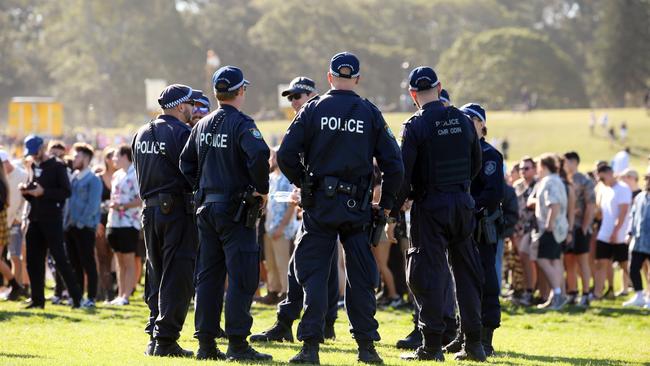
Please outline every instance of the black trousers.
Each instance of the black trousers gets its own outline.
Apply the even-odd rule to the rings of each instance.
[[[449,301],[452,297],[450,285],[451,281],[449,259],[456,283],[456,293],[460,315],[462,332],[476,334],[481,330],[481,286],[483,275],[478,253],[472,238],[474,226],[473,201],[469,194],[464,192],[451,193],[439,192],[430,192],[425,200],[414,203],[411,211],[412,223],[411,229],[412,246],[407,253],[407,276],[409,287],[414,295],[419,314],[419,327],[423,334],[442,335],[446,328],[445,315],[453,303]]]
[[[83,228],[71,227],[65,232],[67,253],[71,264],[83,294],[84,272],[87,277],[87,297],[94,300],[97,294],[98,277],[97,266],[95,258],[95,228]]]
[[[178,339],[186,317],[193,291],[193,275],[197,244],[197,231],[193,216],[186,213],[184,207],[176,207],[168,214],[162,214],[159,206],[143,208],[143,220],[144,239],[147,253],[145,287],[145,300],[151,312],[144,332],[157,339],[173,341]]]
[[[224,285],[227,275],[228,283],[225,305],[225,331],[228,336],[249,336],[253,320],[250,311],[252,300],[259,283],[259,267],[260,249],[256,239],[256,229],[246,227],[243,223],[233,223],[229,203],[209,203],[199,208],[197,215],[200,243],[195,276],[196,296],[195,315],[196,339],[210,341],[215,339],[219,329],[224,300]]]
[[[641,276],[641,270],[644,260],[650,260],[650,254],[632,251],[631,255],[631,259],[629,267],[629,272],[632,283],[635,291],[643,291],[643,286]]]
[[[63,228],[62,219],[50,221],[31,221],[26,232],[26,257],[27,269],[31,284],[32,300],[35,304],[44,305],[45,301],[44,293],[45,281],[45,262],[48,249],[53,260],[58,274],[60,274],[68,290],[71,297],[74,301],[79,301],[82,297],[80,286],[65,252],[63,241]]]
[[[483,326],[487,328],[495,329],[500,326],[501,314],[501,308],[499,300],[499,294],[500,290],[495,266],[496,256],[496,243],[480,243],[479,241],[478,246],[482,265],[485,276],[485,281],[483,287],[483,294],[481,302],[481,317]]]

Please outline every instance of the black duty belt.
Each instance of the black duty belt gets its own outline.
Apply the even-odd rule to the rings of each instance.
[[[144,208],[155,207],[161,206],[161,200],[160,200],[158,195],[148,198],[144,199]],[[173,195],[173,199],[174,203],[177,203],[181,205],[181,208],[183,204],[184,206],[185,200],[184,195]]]
[[[334,182],[335,181],[329,181],[329,183],[327,179],[323,179],[318,182],[317,186],[317,190],[324,191],[334,191],[337,193],[341,193],[346,194],[351,196],[355,196],[361,192],[360,186],[355,184],[350,183],[339,180]],[[334,188],[334,184],[336,185]]]
[[[202,203],[204,204],[207,203],[228,203],[233,201],[232,196],[223,194],[215,193],[209,193],[207,194],[206,194],[204,199]]]

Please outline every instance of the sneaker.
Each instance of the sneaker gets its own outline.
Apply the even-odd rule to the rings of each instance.
[[[590,302],[589,295],[585,295],[582,295],[578,304],[577,305],[582,308],[586,308],[590,306]]]
[[[546,309],[551,307],[552,306],[552,302],[553,296],[549,296],[547,300],[546,301],[542,303],[537,305],[537,308],[540,309]]]
[[[577,293],[571,293],[567,294],[567,304],[570,305],[576,305],[576,301],[578,296]]]
[[[397,297],[397,298],[390,300],[389,304],[388,302],[388,307],[395,309],[398,309],[404,306],[406,303],[402,297]]]
[[[620,291],[615,294],[615,297],[621,297],[628,296],[628,291],[625,289],[624,289]]]
[[[81,302],[80,307],[84,309],[92,309],[96,307],[95,301],[92,299],[86,299]]]
[[[561,294],[557,295],[552,296],[551,306],[548,307],[549,310],[559,311],[560,310],[567,304],[568,299],[565,295]]]
[[[521,306],[528,307],[530,307],[533,303],[533,294],[530,292],[526,291],[521,294],[521,296],[515,299],[514,300],[515,303]]]
[[[51,303],[54,305],[61,305],[63,300],[61,297],[54,295],[50,298]]]
[[[637,292],[632,298],[622,304],[622,306],[627,307],[633,307],[631,306],[638,307],[643,307],[647,305],[642,293]]]
[[[114,300],[109,303],[110,305],[117,306],[121,306],[130,305],[129,300],[123,297],[116,297]]]

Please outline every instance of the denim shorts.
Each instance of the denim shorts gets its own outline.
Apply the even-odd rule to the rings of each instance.
[[[16,257],[20,257],[22,252],[23,234],[20,224],[16,224],[11,226],[9,235],[8,250],[11,256]]]

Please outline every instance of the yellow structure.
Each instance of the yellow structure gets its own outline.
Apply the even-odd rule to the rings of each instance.
[[[27,135],[33,133],[49,136],[61,136],[63,133],[63,105],[55,101],[54,98],[42,97],[13,97],[9,104],[8,135],[16,137],[22,137]]]

